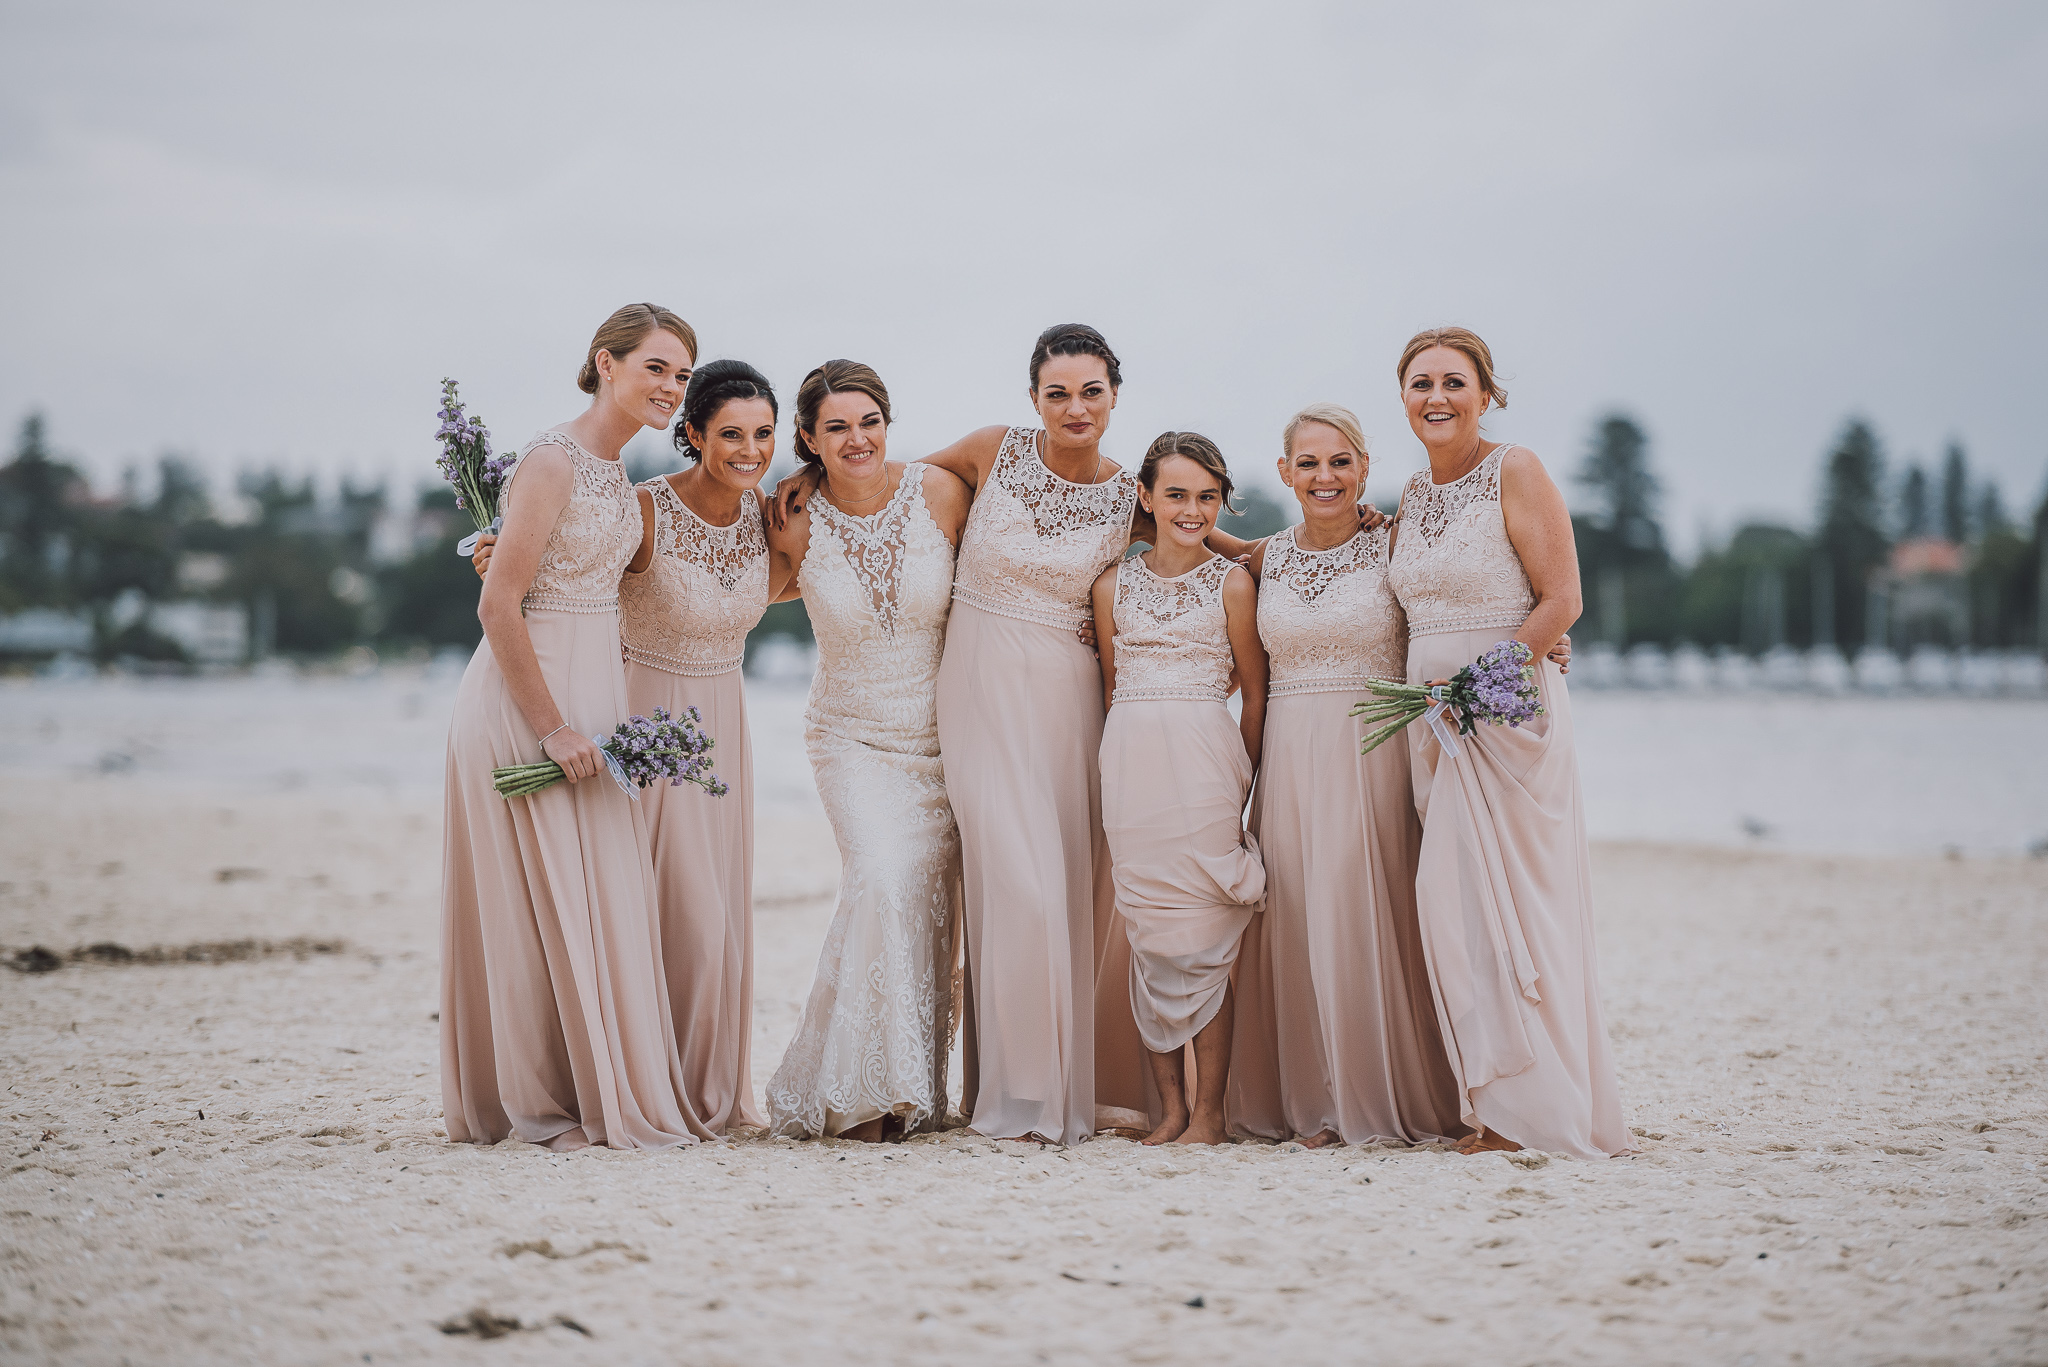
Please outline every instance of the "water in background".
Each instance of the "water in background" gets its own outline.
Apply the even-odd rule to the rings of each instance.
[[[1954,693],[1776,692],[1759,688],[1591,688],[1576,667],[1572,677],[1589,829],[1595,838],[1843,852],[2048,853],[2048,698]],[[262,674],[210,679],[44,678],[0,682],[0,776],[11,784],[60,773],[157,788],[269,791],[317,788],[432,800],[443,778],[446,727],[461,664],[452,660],[437,667],[367,669],[356,675],[303,675],[281,666]],[[749,681],[762,849],[771,849],[777,819],[821,817],[802,742],[803,660]]]

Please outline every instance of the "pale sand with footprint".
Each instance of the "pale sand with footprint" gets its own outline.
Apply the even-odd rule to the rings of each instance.
[[[2048,992],[2048,863],[2018,859],[1833,859],[1607,843],[1595,848],[1602,968],[1625,1101],[1643,1153],[1609,1164],[1247,1144],[1198,1152],[1100,1140],[1066,1152],[952,1135],[894,1147],[750,1140],[656,1154],[453,1148],[441,1137],[436,1023],[439,800],[419,784],[260,791],[157,774],[25,772],[17,762],[0,785],[0,945],[170,947],[247,939],[299,945],[227,963],[79,963],[0,979],[6,1178],[0,1188],[0,1357],[10,1362],[1091,1362],[2024,1363],[2048,1360]],[[756,1086],[787,1044],[829,912],[836,858],[818,820],[795,803],[763,823]],[[430,741],[438,719],[402,720]]]

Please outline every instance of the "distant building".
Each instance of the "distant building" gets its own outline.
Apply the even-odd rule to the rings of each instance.
[[[1954,542],[1940,537],[1919,537],[1899,542],[1893,547],[1888,563],[1881,572],[1889,620],[1886,640],[1895,649],[1905,653],[1920,645],[1968,646],[1970,628],[1966,549]]]

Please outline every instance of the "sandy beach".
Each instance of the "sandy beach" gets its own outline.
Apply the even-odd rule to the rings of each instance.
[[[2014,853],[1828,854],[1607,840],[1594,848],[1604,991],[1638,1157],[1610,1162],[1263,1144],[1161,1151],[1104,1139],[1065,1152],[953,1134],[892,1146],[741,1140],[656,1154],[451,1147],[441,1133],[436,1019],[442,685],[334,683],[309,712],[231,688],[0,690],[0,946],[54,950],[61,967],[0,977],[8,1174],[0,1207],[0,1357],[23,1363],[1015,1362],[2032,1363],[2048,1361],[2048,994],[2048,862]],[[763,776],[756,1087],[787,1044],[830,910],[837,855],[790,762],[799,744],[756,721]]]

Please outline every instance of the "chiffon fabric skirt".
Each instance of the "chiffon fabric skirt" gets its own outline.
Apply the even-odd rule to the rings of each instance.
[[[1417,904],[1425,956],[1463,1119],[1531,1148],[1592,1158],[1631,1151],[1598,994],[1587,846],[1568,690],[1555,664],[1538,659],[1538,681],[1546,714],[1517,728],[1481,723],[1450,758],[1421,722],[1407,728],[1415,801],[1423,826],[1417,878]],[[1409,645],[1409,681],[1448,677],[1509,634],[1500,627],[1416,636]]]
[[[1182,1048],[1213,1019],[1224,1002],[1241,937],[1265,893],[1266,877],[1255,842],[1248,840],[1241,819],[1253,772],[1238,728],[1224,703],[1192,700],[1135,700],[1116,703],[1109,711],[1100,748],[1104,825],[1111,853],[1116,902],[1133,953],[1128,985],[1138,1031],[1147,1050],[1166,1054]]]
[[[754,851],[752,757],[741,670],[708,677],[683,676],[630,660],[624,666],[629,712],[650,717],[657,706],[676,716],[696,706],[703,731],[716,741],[712,753],[716,773],[731,791],[717,798],[694,785],[649,787],[641,796],[649,827],[665,979],[684,1079],[692,1110],[714,1134],[736,1127],[764,1127],[767,1121],[752,1092],[750,1050],[753,1016],[753,943],[751,888]]]
[[[605,773],[575,784],[564,782],[531,797],[504,800],[491,787],[492,768],[541,759],[538,739],[514,703],[487,640],[479,645],[458,689],[448,748],[445,802],[441,1032],[445,1121],[450,1140],[492,1143],[509,1136],[559,1149],[602,1143],[621,1148],[661,1148],[713,1136],[691,1109],[664,982],[645,814]],[[628,714],[616,614],[529,609],[525,620],[543,677],[566,722],[585,735],[605,736]]]
[[[1266,906],[1245,935],[1236,973],[1237,1003],[1228,1110],[1234,1130],[1279,1140],[1334,1131],[1344,1143],[1425,1142],[1462,1134],[1455,1079],[1446,1058],[1424,961],[1415,903],[1415,877],[1422,832],[1414,811],[1409,754],[1399,737],[1361,757],[1362,722],[1348,715],[1360,693],[1332,691],[1271,698],[1251,822],[1266,868]]]
[[[1113,907],[1096,760],[1104,719],[1100,666],[1071,630],[1004,616],[955,600],[937,683],[937,718],[947,784],[960,829],[964,860],[968,1004],[964,1040],[964,1103],[976,1132],[992,1137],[1032,1136],[1073,1145],[1095,1132],[1098,1100],[1143,1109],[1145,1068],[1122,977],[1128,950]]]

